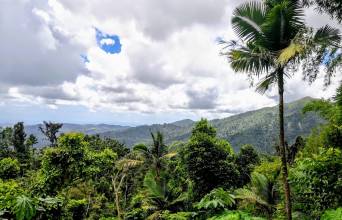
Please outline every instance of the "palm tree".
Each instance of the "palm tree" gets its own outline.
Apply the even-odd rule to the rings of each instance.
[[[275,184],[274,180],[268,179],[265,175],[258,173],[254,172],[251,176],[251,181],[249,185],[245,188],[240,188],[235,191],[236,197],[237,198],[248,204],[253,204],[257,206],[261,210],[271,219],[271,217],[275,209],[276,204],[278,199],[278,196],[275,190]]]
[[[149,165],[155,170],[156,174],[156,180],[159,180],[160,178],[162,168],[164,159],[170,158],[176,155],[176,153],[167,151],[167,147],[164,143],[163,137],[162,133],[158,131],[156,134],[151,133],[152,139],[153,142],[151,147],[149,147],[149,148],[144,145],[138,145],[134,147],[134,150],[139,152],[143,155],[145,159],[147,164],[151,164]]]
[[[270,88],[274,84],[278,86],[279,102],[279,139],[285,197],[285,209],[288,220],[292,220],[291,211],[291,200],[285,149],[284,114],[284,77],[291,77],[286,68],[293,66],[312,51],[316,44],[324,42],[324,44],[335,44],[337,40],[339,41],[338,31],[327,26],[318,30],[312,38],[308,38],[312,35],[307,35],[307,29],[304,22],[304,12],[300,0],[266,0],[262,2],[249,2],[242,5],[235,9],[232,20],[233,28],[239,37],[240,41],[223,42],[228,50],[222,53],[227,56],[232,68],[237,72],[246,72],[251,80],[256,77],[264,76],[257,86],[257,91],[263,93]],[[304,41],[308,45],[302,45],[304,39],[313,39]]]
[[[151,213],[147,219],[152,220],[162,219],[161,218],[162,211],[173,209],[178,205],[184,202],[188,199],[188,193],[180,191],[177,187],[171,187],[167,179],[162,177],[157,181],[156,177],[156,173],[153,171],[149,171],[146,175],[143,182],[145,190],[144,192],[143,206]]]

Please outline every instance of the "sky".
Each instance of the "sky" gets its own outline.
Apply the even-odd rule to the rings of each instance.
[[[263,95],[256,93],[244,75],[235,73],[230,67],[225,57],[219,55],[222,48],[217,39],[236,39],[230,22],[233,9],[246,1],[237,0],[91,0],[0,0],[0,123],[12,123],[20,121],[30,124],[39,123],[43,120],[74,123],[101,123],[127,125],[148,124],[170,122],[187,118],[195,120],[204,117],[211,119],[224,117],[277,104],[277,93],[275,87]],[[308,96],[319,98],[328,98],[332,96],[341,77],[336,77],[333,85],[324,90],[322,73],[316,82],[310,85],[302,80],[300,70],[286,81],[286,89],[285,100],[289,102]],[[313,9],[305,9],[306,21],[310,26],[317,27],[329,24],[341,29],[341,25],[337,24],[326,16],[317,14]]]

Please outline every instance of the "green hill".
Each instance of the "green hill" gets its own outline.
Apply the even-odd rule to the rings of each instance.
[[[221,119],[216,119],[211,121],[212,125],[217,128],[218,134],[221,137],[228,140],[232,145],[236,151],[244,144],[251,144],[263,152],[274,152],[273,146],[277,143],[278,135],[278,120],[277,116],[278,108],[275,106],[248,112]],[[150,143],[150,132],[161,131],[165,136],[166,142],[170,143],[177,140],[184,141],[189,138],[192,127],[195,122],[188,119],[168,124],[156,124],[148,126],[147,125],[129,128],[117,131],[112,131],[101,133],[102,136],[116,138],[123,142],[128,146],[132,146],[137,143]],[[307,136],[311,131],[311,129],[324,122],[321,118],[314,114],[302,115],[301,110],[305,104],[313,98],[306,97],[297,101],[285,104],[285,118],[286,140],[291,144],[298,135]]]

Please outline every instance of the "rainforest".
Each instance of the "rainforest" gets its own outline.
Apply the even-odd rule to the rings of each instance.
[[[83,220],[292,220],[342,220],[342,5],[340,0],[327,0],[193,1],[169,1],[161,2],[150,0],[114,3],[102,0],[97,4],[86,1],[15,1],[5,0],[0,3],[0,36],[4,36],[4,43],[0,44],[0,75],[0,218],[23,220]],[[112,118],[125,123],[112,123]],[[18,29],[24,33],[18,39]],[[14,29],[17,35],[9,37]]]

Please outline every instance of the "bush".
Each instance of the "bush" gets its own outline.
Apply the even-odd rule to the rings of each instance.
[[[329,210],[325,211],[323,215],[321,216],[321,220],[333,220],[342,219],[342,207],[341,207],[334,210]]]
[[[68,201],[66,208],[68,212],[68,216],[71,215],[72,219],[84,219],[86,211],[87,205],[87,201],[86,199],[76,200],[72,199]]]
[[[0,177],[3,179],[9,179],[14,178],[18,176],[20,171],[20,165],[17,159],[7,158],[3,158],[5,159],[0,160]]]
[[[5,182],[4,181],[0,179],[0,210],[11,210],[16,204],[16,198],[23,192],[22,188],[20,188],[19,184],[15,181],[14,180],[10,180]]]
[[[194,214],[195,213],[189,212],[183,212],[171,213],[168,211],[164,211],[162,215],[162,219],[169,220],[187,220],[192,219],[192,218]]]
[[[250,215],[251,214],[240,211],[227,211],[219,215],[213,217],[208,220],[266,220],[265,218],[257,217],[250,216]]]
[[[289,176],[292,187],[294,199],[294,209],[304,213],[314,219],[318,218],[324,210],[331,208],[337,208],[342,202],[342,197],[341,193],[342,189],[342,181],[340,177],[342,176],[342,153],[336,149],[331,148],[329,149],[321,149],[321,153],[311,158],[304,158],[297,162],[297,166],[290,170],[290,174]]]
[[[208,209],[216,210],[220,210],[231,207],[232,206],[235,204],[235,196],[226,191],[225,191],[221,188],[217,188],[213,190],[209,193],[210,194],[205,195],[196,206],[199,209],[205,209],[210,210]]]

